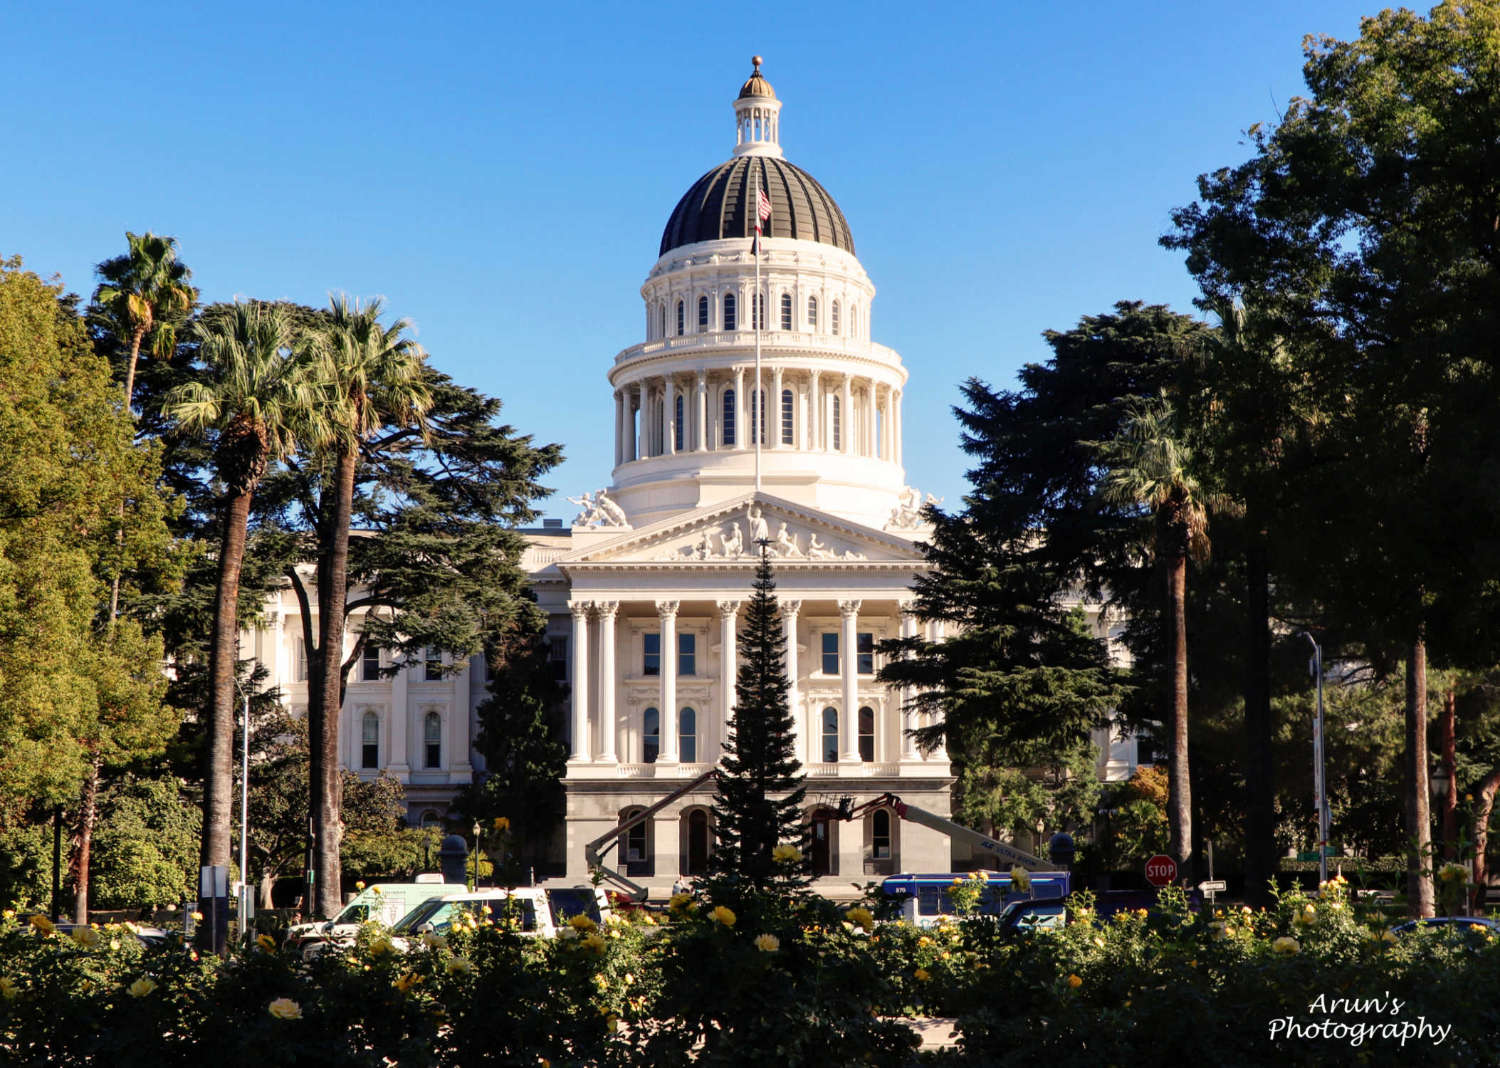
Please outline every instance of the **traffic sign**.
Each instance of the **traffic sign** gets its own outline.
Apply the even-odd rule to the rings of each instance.
[[[1225,892],[1227,889],[1227,883],[1223,880],[1206,880],[1199,884],[1198,889],[1205,893]]]
[[[1171,884],[1177,880],[1177,864],[1172,858],[1159,854],[1150,858],[1145,864],[1145,875],[1148,882],[1157,887],[1163,887]]]

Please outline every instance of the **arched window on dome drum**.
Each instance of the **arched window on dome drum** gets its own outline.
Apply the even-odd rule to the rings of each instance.
[[[840,302],[834,301],[831,308],[831,333],[837,336],[840,332]]]
[[[682,336],[685,332],[685,306],[683,301],[679,299],[676,306],[676,329],[677,335]]]
[[[659,327],[658,338],[664,338],[666,335],[666,307],[664,303],[658,306],[659,313],[658,317],[659,323]]]
[[[682,763],[695,763],[697,758],[696,712],[692,707],[685,707],[680,711],[679,722],[679,755]]]
[[[811,329],[816,329],[818,325],[818,302],[816,296],[809,296],[807,304],[807,324]]]
[[[793,309],[791,294],[783,293],[780,299],[780,328],[784,331],[791,331],[793,327]]]
[[[709,302],[707,296],[700,296],[698,302],[698,332],[702,333],[707,331],[709,326]]]
[[[644,710],[643,716],[642,745],[642,762],[647,764],[657,762],[660,749],[660,717],[659,710],[654,707],[649,707]]]
[[[724,314],[723,330],[732,331],[737,329],[736,304],[735,293],[726,293],[723,300]]]
[[[836,709],[830,706],[822,709],[822,760],[826,763],[836,763],[838,759],[838,714]]]
[[[675,451],[682,451],[684,447],[684,396],[680,393],[675,396],[674,426],[673,430],[674,446]]]
[[[794,408],[794,395],[791,389],[783,389],[781,396],[781,444],[791,446],[794,442],[794,428],[793,424]]]
[[[860,707],[858,714],[858,747],[861,760],[865,762],[873,762],[875,758],[875,712],[870,706]]]
[[[832,400],[832,448],[836,451],[842,448],[841,406],[841,398],[834,396]]]
[[[361,769],[377,769],[379,765],[379,717],[374,711],[368,711],[363,714],[361,730]]]
[[[735,431],[736,401],[734,389],[726,389],[723,396],[721,427],[722,427],[722,444],[726,446],[733,446],[735,442]]]

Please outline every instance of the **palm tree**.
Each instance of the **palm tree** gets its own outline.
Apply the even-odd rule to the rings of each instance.
[[[160,358],[171,354],[175,345],[177,327],[185,321],[199,293],[190,283],[191,271],[177,259],[178,247],[175,238],[158,236],[149,231],[143,235],[126,232],[130,252],[97,264],[96,271],[101,280],[92,298],[115,327],[118,336],[129,339],[129,358],[125,388],[127,413],[131,408],[138,356],[146,339],[150,337],[152,355]]]
[[[378,298],[364,305],[341,296],[332,300],[326,329],[318,340],[319,361],[332,398],[328,409],[332,432],[330,447],[334,484],[323,500],[318,566],[319,642],[316,654],[309,657],[310,804],[315,824],[314,863],[317,915],[334,915],[340,906],[340,827],[339,721],[346,671],[343,659],[349,555],[349,532],[360,447],[386,425],[420,426],[433,401],[426,384],[425,352],[406,333],[409,323],[400,319],[387,328],[380,321],[382,303]]]
[[[1182,434],[1171,402],[1164,391],[1156,398],[1132,404],[1116,437],[1100,446],[1100,459],[1106,470],[1100,492],[1105,501],[1114,505],[1145,508],[1153,518],[1152,553],[1164,570],[1172,655],[1172,744],[1169,759],[1169,819],[1172,853],[1186,875],[1192,854],[1191,796],[1189,780],[1188,665],[1186,630],[1186,575],[1188,558],[1204,559],[1209,551],[1208,507],[1231,507],[1222,497],[1207,493],[1194,473],[1194,457]]]
[[[252,497],[268,466],[294,452],[298,439],[323,442],[330,434],[322,411],[327,394],[316,364],[284,309],[251,302],[211,308],[197,324],[206,375],[170,392],[164,409],[186,432],[212,436],[216,474],[224,486],[223,527],[210,653],[209,735],[205,763],[205,808],[201,854],[202,865],[229,864],[238,623],[238,595]]]

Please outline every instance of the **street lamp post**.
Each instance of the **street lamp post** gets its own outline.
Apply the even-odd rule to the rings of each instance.
[[[1318,850],[1320,883],[1328,881],[1327,850],[1330,833],[1330,822],[1326,783],[1324,751],[1324,717],[1323,676],[1321,647],[1308,631],[1301,631],[1301,635],[1309,641],[1313,648],[1313,657],[1309,667],[1316,680],[1316,708],[1314,722],[1314,785],[1318,824]]]
[[[482,829],[480,824],[477,818],[472,827],[472,831],[474,839],[473,860],[473,889],[478,890],[478,881],[479,851],[480,837]]]

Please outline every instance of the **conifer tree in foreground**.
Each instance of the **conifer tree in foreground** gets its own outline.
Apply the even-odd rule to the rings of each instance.
[[[805,776],[793,750],[794,722],[789,705],[789,685],[785,671],[785,638],[766,544],[760,544],[761,558],[739,641],[741,654],[736,693],[714,805],[715,847],[709,864],[717,898],[773,889],[791,890],[807,886],[810,879],[806,857],[807,829],[801,818]],[[796,846],[796,855],[784,848],[778,852],[777,846]]]

